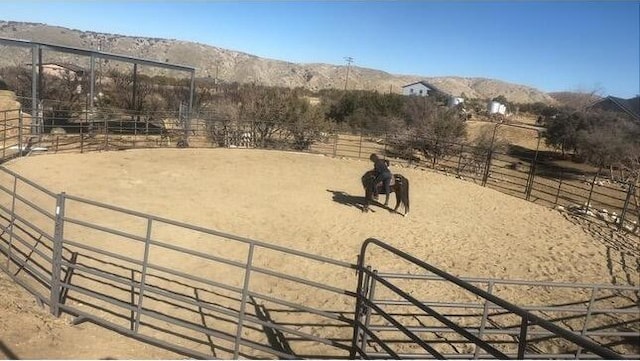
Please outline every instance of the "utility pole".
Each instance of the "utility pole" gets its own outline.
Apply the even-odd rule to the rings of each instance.
[[[345,81],[345,92],[347,89],[348,83],[348,79],[350,67],[351,63],[354,61],[352,57],[346,57],[344,58],[347,63],[347,71]]]

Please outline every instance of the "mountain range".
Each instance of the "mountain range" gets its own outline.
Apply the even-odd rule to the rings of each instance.
[[[197,78],[207,78],[222,82],[255,83],[268,86],[301,87],[311,90],[319,90],[328,88],[370,90],[399,93],[404,85],[419,81],[425,81],[442,91],[452,95],[473,98],[487,99],[502,95],[511,102],[518,103],[544,102],[550,105],[558,102],[551,95],[528,86],[510,83],[495,79],[446,76],[397,75],[379,70],[355,66],[323,64],[319,63],[304,64],[264,58],[245,53],[193,42],[169,39],[129,36],[84,31],[43,24],[0,20],[0,37],[33,41],[93,50],[195,67]],[[0,66],[23,65],[31,62],[30,49],[0,45]],[[66,62],[89,68],[89,58],[76,55],[45,51],[42,62]],[[150,75],[180,76],[161,69],[141,66],[139,72]],[[111,62],[107,66],[124,69],[131,64]]]

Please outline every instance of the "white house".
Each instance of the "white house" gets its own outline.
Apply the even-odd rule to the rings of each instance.
[[[448,100],[448,102],[447,106],[450,107],[454,107],[460,104],[464,103],[464,98],[460,97],[452,96],[450,96]]]
[[[490,115],[491,114],[498,114],[505,115],[506,113],[506,107],[505,105],[495,101],[490,101],[488,104],[487,109]]]
[[[430,84],[424,81],[420,81],[413,83],[409,84],[402,87],[402,95],[425,96],[429,96],[437,92],[442,93],[442,92]]]

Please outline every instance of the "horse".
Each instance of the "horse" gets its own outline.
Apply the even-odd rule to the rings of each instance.
[[[396,213],[401,203],[404,205],[404,212],[403,216],[407,216],[409,212],[409,182],[407,178],[400,174],[394,174],[390,187],[390,192],[397,194],[396,195],[396,203],[394,210]],[[369,211],[369,203],[373,201],[373,197],[375,174],[374,170],[369,170],[361,177],[362,184],[365,190],[365,196],[364,205],[362,209],[363,213]],[[375,185],[378,189],[378,194],[385,194],[384,184],[380,182]]]

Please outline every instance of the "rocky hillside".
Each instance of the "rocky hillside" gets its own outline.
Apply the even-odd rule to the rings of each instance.
[[[253,82],[265,85],[292,87],[302,87],[313,90],[332,88],[344,88],[347,69],[346,65],[314,64],[300,64],[257,57],[249,54],[197,43],[168,39],[125,36],[83,31],[41,24],[6,21],[0,20],[0,37],[36,41],[82,48],[101,50],[107,52],[192,66],[197,68],[197,77],[217,79],[228,82]],[[431,77],[416,75],[397,75],[378,70],[352,66],[349,71],[348,89],[358,89],[400,92],[402,86],[420,80],[425,80],[442,90],[453,95],[459,95],[463,93],[469,98],[491,98],[503,94],[509,101],[523,103],[537,102],[554,103],[554,99],[545,93],[533,88],[492,79],[452,77]],[[15,47],[0,46],[0,66],[23,64],[31,62],[30,51]],[[88,67],[89,59],[65,54],[45,52],[45,61],[65,61]],[[147,68],[139,70],[148,74],[156,74],[160,70]],[[124,68],[125,64],[110,63],[106,65]]]
[[[560,104],[574,109],[583,109],[588,106],[603,98],[593,93],[567,92],[555,92],[553,93],[547,93]]]

